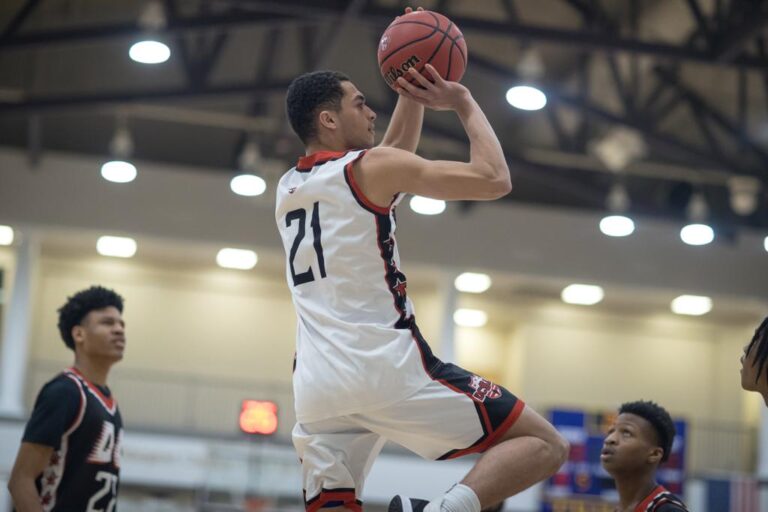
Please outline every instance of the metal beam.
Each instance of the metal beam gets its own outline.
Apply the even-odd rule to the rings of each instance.
[[[733,6],[742,5],[748,8],[744,12],[744,23],[736,25],[720,37],[714,53],[715,59],[720,62],[730,61],[736,58],[743,50],[745,45],[751,40],[758,36],[768,24],[768,3],[761,1],[752,3],[748,1]]]
[[[714,64],[711,53],[687,47],[660,42],[626,38],[619,35],[491,20],[453,16],[453,20],[466,32],[476,31],[484,33],[565,45],[577,49],[649,55],[664,59],[692,61]],[[227,14],[180,18],[166,28],[161,35],[170,36],[192,30],[227,27],[284,23],[314,23],[338,16],[340,10],[332,7],[312,7],[283,0],[279,2],[253,2],[260,12],[237,12]],[[13,35],[0,41],[0,49],[20,48],[38,45],[51,45],[92,40],[137,36],[142,32],[133,22],[95,27],[84,27]],[[387,25],[393,17],[402,13],[396,9],[370,6],[361,12],[358,22],[379,29]],[[768,59],[746,55],[740,55],[720,65],[739,66],[749,69],[765,69],[768,65]]]
[[[699,0],[687,0],[688,7],[697,24],[698,29],[697,31],[702,37],[707,44],[707,46],[711,46],[711,30],[709,20],[704,15],[699,4]],[[691,42],[692,44],[695,40],[694,38]]]
[[[658,132],[647,122],[643,120],[630,118],[608,111],[603,108],[580,96],[570,94],[553,86],[548,86],[546,90],[553,104],[559,103],[580,110],[589,116],[614,124],[618,124],[632,128],[640,132],[651,142],[685,153],[701,164],[710,165],[716,163],[728,169],[748,174],[764,177],[762,169],[747,168],[712,152],[709,148],[703,148],[669,135]],[[496,76],[502,76],[506,78],[515,75],[513,71],[481,57],[473,56],[473,67],[490,73]]]
[[[199,89],[191,89],[185,86],[177,88],[121,91],[78,95],[65,95],[38,97],[30,97],[22,101],[0,103],[0,113],[26,113],[52,110],[102,106],[108,104],[130,103],[140,101],[170,100],[209,96],[226,95],[248,95],[259,94],[284,93],[290,82],[285,80],[260,83],[237,83],[203,87]]]
[[[684,95],[686,100],[692,104],[692,106],[710,118],[744,148],[758,156],[763,163],[764,168],[768,168],[768,152],[753,140],[746,131],[742,130],[722,113],[714,107],[706,102],[701,96],[681,82],[678,77],[670,73],[664,68],[657,67],[653,70],[658,76],[667,81],[673,86],[680,90]]]
[[[27,1],[11,20],[0,35],[0,41],[1,41],[15,34],[22,25],[37,7],[41,0],[27,0]]]

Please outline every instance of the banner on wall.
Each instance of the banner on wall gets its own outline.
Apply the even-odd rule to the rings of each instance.
[[[612,479],[600,465],[600,454],[605,436],[616,415],[616,411],[597,413],[572,410],[551,410],[549,419],[558,431],[570,442],[571,448],[568,460],[555,475],[545,483],[542,504],[542,512],[613,512],[618,496]],[[669,460],[661,466],[656,479],[671,492],[682,497],[684,478],[684,469],[686,438],[686,422],[675,419],[676,435]]]

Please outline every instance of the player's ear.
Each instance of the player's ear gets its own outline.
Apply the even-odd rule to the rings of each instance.
[[[655,447],[648,453],[648,462],[655,465],[660,464],[664,454],[664,450],[660,447]]]
[[[318,118],[319,125],[331,130],[335,130],[338,126],[336,113],[331,110],[324,110],[319,113]]]

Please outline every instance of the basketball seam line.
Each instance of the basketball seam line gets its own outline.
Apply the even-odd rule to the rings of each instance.
[[[437,27],[433,27],[433,31],[429,34],[420,38],[412,40],[401,46],[393,50],[382,59],[380,63],[380,67],[384,65],[385,62],[398,52],[406,47],[418,42],[431,38],[434,34],[438,32],[439,28]]]
[[[451,37],[446,30],[444,30],[436,26],[429,25],[428,23],[416,21],[402,21],[391,26],[395,26],[405,24],[415,24],[427,27],[434,28],[433,32],[427,37],[431,37],[436,32],[441,32],[447,36],[458,49],[466,67],[467,60],[466,56],[457,43],[457,41],[464,38],[463,33],[460,32],[455,38]],[[392,54],[406,46],[415,42],[421,41],[426,38],[422,38],[410,42],[406,45],[393,51],[392,53],[387,56],[387,60]],[[451,23],[448,28],[448,29],[455,24]]]

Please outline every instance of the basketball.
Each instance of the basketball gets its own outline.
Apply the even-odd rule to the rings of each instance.
[[[398,77],[403,76],[410,82],[414,82],[407,74],[407,70],[413,66],[421,73],[427,63],[431,64],[445,80],[459,81],[463,75],[467,64],[467,47],[463,34],[455,24],[439,13],[425,10],[413,12],[397,17],[383,33],[378,46],[378,61],[381,73],[387,84],[394,89]]]

